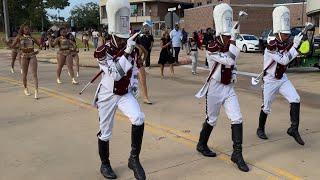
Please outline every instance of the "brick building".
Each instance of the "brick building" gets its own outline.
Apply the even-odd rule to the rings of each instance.
[[[313,22],[316,26],[317,27],[316,30],[317,34],[320,34],[320,4],[319,0],[308,0],[307,3],[307,16],[310,17],[312,23]]]
[[[164,18],[165,16],[168,12],[168,8],[176,7],[177,9],[176,13],[181,17],[183,18],[184,14],[184,13],[183,9],[193,7],[193,5],[190,0],[129,0],[131,8],[131,15],[130,19],[131,25],[133,29],[139,29],[146,20],[151,20],[156,23],[155,24],[154,29],[160,29],[160,26],[164,24]],[[107,0],[100,0],[100,23],[106,25],[107,25],[107,21],[106,4]]]
[[[230,4],[234,11],[234,20],[237,21],[237,13],[241,10],[246,11],[249,15],[247,20],[243,21],[241,28],[241,32],[248,33],[256,35],[260,35],[264,30],[268,28],[272,28],[272,12],[275,6],[284,5],[290,9],[291,13],[291,22],[292,26],[296,26],[304,24],[308,19],[306,15],[306,3],[300,2],[301,0],[249,0],[193,0],[195,7],[185,10],[185,29],[189,32],[195,31],[200,29],[204,30],[209,27],[214,27],[214,23],[212,13],[215,6],[220,3],[223,2]]]

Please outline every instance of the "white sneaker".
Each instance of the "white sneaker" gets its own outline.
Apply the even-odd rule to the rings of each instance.
[[[21,69],[20,68],[20,73],[23,74],[23,70]]]
[[[11,68],[10,71],[13,75],[15,72],[13,68]]]
[[[34,96],[35,99],[39,99],[38,94],[38,90],[36,88]]]
[[[30,96],[31,95],[28,89],[29,88],[25,88],[24,90],[24,94],[27,96]]]
[[[62,82],[58,77],[56,81],[57,81],[57,84],[62,84]]]
[[[74,85],[79,84],[73,77],[72,80],[72,84],[76,84]]]
[[[76,77],[79,77],[79,72],[77,72],[76,75]]]

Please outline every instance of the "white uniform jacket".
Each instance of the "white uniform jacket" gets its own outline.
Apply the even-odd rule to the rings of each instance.
[[[264,58],[264,69],[265,69],[272,63],[274,64],[268,68],[266,72],[267,73],[265,77],[264,76],[264,81],[276,80],[275,76],[277,64],[278,63],[285,66],[289,64],[291,60],[298,56],[299,53],[297,52],[296,48],[292,47],[288,50],[290,51],[279,52],[278,50],[273,51],[271,50],[265,49]],[[284,72],[282,79],[287,79],[287,77],[285,73]]]
[[[135,58],[137,58],[137,56],[133,57],[129,55],[128,59],[123,55],[115,60],[113,60],[113,56],[109,55],[111,54],[106,53],[105,57],[101,58],[98,59],[99,66],[100,68],[103,72],[101,81],[98,86],[94,97],[94,102],[92,103],[96,106],[97,95],[101,86],[105,87],[109,93],[105,93],[106,95],[105,99],[106,98],[108,98],[114,95],[114,82],[119,80],[125,76],[126,76],[128,71],[132,69],[132,75],[130,79],[130,83],[128,88],[128,92],[131,92],[134,88],[138,88],[138,81],[137,79],[139,70],[136,63]],[[108,43],[106,45],[108,48]]]
[[[210,68],[213,69],[216,63],[219,63],[214,73],[211,78],[218,82],[221,82],[221,68],[223,64],[224,66],[225,64],[226,68],[231,68],[229,67],[233,66],[235,67],[232,73],[235,75],[237,74],[236,67],[236,60],[238,57],[240,53],[240,49],[235,46],[236,45],[231,44],[229,47],[229,51],[227,52],[212,52],[208,51],[206,52],[207,58],[209,65]]]

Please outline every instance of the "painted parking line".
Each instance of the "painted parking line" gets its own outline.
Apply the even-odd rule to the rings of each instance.
[[[172,141],[180,143],[187,146],[187,147],[195,149],[198,140],[197,136],[183,132],[179,130],[166,126],[148,121],[146,121],[145,126],[146,130],[152,134],[160,136],[164,136]],[[293,180],[298,180],[302,179],[302,178],[292,173],[282,169],[269,165],[253,163],[246,161],[254,169],[258,170],[262,172],[266,179],[276,179],[283,178]],[[95,111],[98,110],[89,103],[84,100],[70,96],[71,95],[61,93],[54,90],[42,87],[39,87],[40,93],[56,98],[71,104]],[[218,154],[217,158],[228,164],[234,164],[230,160],[230,155],[229,155],[218,148],[214,147]],[[22,87],[22,83],[14,79],[5,77],[0,75],[0,81],[2,81],[10,84],[17,85]],[[128,121],[127,117],[119,113],[116,113],[115,119],[122,121]]]

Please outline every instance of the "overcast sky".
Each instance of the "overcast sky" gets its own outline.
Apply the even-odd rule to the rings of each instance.
[[[81,4],[85,4],[89,2],[94,2],[98,3],[100,1],[98,0],[69,0],[70,4],[71,5],[65,8],[65,9],[60,11],[60,16],[63,17],[68,18],[70,15],[70,11],[73,7]],[[52,15],[58,15],[58,11],[56,10],[48,10],[48,13]]]

